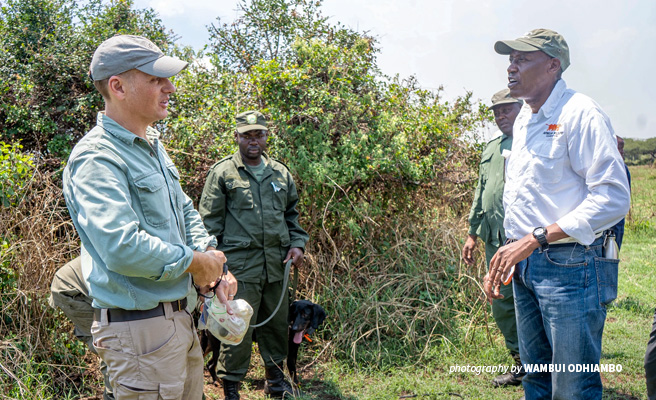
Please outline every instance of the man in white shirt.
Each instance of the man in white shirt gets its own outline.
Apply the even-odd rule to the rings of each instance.
[[[508,79],[511,96],[527,102],[514,123],[514,140],[507,166],[507,179],[504,192],[505,229],[508,242],[493,257],[484,287],[489,299],[500,298],[499,288],[512,274],[521,358],[528,372],[523,381],[527,399],[602,399],[602,385],[598,369],[601,353],[601,342],[607,306],[617,295],[618,260],[603,258],[603,232],[621,220],[629,210],[630,199],[627,178],[609,118],[593,100],[566,87],[560,75],[569,65],[569,47],[560,34],[546,29],[536,29],[515,40],[495,42],[495,52],[510,56]],[[546,372],[528,371],[531,366],[545,365]]]

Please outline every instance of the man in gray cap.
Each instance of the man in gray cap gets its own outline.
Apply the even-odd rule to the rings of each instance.
[[[271,396],[289,398],[297,393],[285,379],[282,367],[288,351],[288,297],[283,284],[285,265],[290,259],[296,267],[302,266],[305,245],[309,238],[299,223],[296,207],[299,200],[293,177],[285,165],[271,158],[265,153],[269,134],[266,118],[259,111],[247,111],[237,115],[234,137],[239,149],[236,153],[217,162],[209,171],[199,206],[199,210],[207,230],[219,240],[218,248],[224,251],[230,262],[230,266],[240,283],[240,290],[235,298],[246,300],[253,308],[252,324],[260,323],[273,314],[283,294],[279,310],[267,324],[254,330],[266,374],[265,393]],[[235,346],[221,345],[217,372],[222,381],[226,400],[239,400],[239,382],[244,379],[250,364],[253,335],[247,334],[241,343]]]
[[[527,399],[602,399],[602,386],[598,366],[601,354],[601,344],[607,305],[617,296],[618,260],[604,257],[604,232],[621,220],[628,211],[630,200],[627,177],[609,118],[593,100],[567,87],[561,76],[570,63],[568,46],[561,34],[545,29],[536,29],[515,40],[497,41],[494,47],[497,53],[511,56],[507,67],[510,95],[526,102],[515,123],[512,152],[508,161],[504,198],[506,245],[500,248],[491,260],[489,274],[483,286],[489,298],[500,298],[500,285],[512,278],[515,299],[521,358],[527,371],[523,384]]]
[[[462,250],[462,258],[469,265],[475,264],[473,255],[477,239],[481,238],[485,245],[486,262],[488,266],[491,259],[498,249],[506,240],[503,224],[504,215],[503,206],[503,195],[505,171],[505,157],[509,154],[512,143],[513,125],[524,101],[515,99],[510,96],[509,89],[503,89],[493,95],[491,109],[494,113],[495,121],[500,130],[499,135],[488,143],[482,154],[479,172],[479,179],[469,217],[470,226],[467,238]],[[495,321],[504,336],[506,346],[515,362],[514,366],[507,372],[494,378],[492,382],[494,386],[520,385],[524,372],[520,358],[512,286],[501,286],[503,298],[492,302],[492,310]]]
[[[168,78],[185,68],[187,63],[165,55],[147,38],[121,34],[101,43],[93,56],[89,72],[105,102],[105,111],[98,114],[97,125],[82,138],[72,151],[63,175],[63,193],[74,225],[81,239],[81,268],[94,308],[94,321],[90,329],[95,349],[107,365],[110,382],[116,399],[136,399],[145,396],[172,399],[201,399],[203,394],[203,356],[186,300],[194,282],[201,287],[216,286],[216,293],[223,302],[238,289],[233,275],[224,270],[225,256],[215,249],[216,239],[207,233],[191,200],[181,189],[179,173],[158,138],[159,134],[150,124],[166,117],[169,97],[176,90]]]

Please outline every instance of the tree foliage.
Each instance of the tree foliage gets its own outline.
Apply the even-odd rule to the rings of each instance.
[[[642,165],[649,164],[656,165],[656,137],[643,140],[624,138],[625,142],[624,150],[625,156],[625,161],[630,165]]]
[[[96,112],[103,107],[101,96],[96,92],[87,73],[93,51],[104,40],[116,34],[132,33],[148,36],[165,50],[171,47],[173,36],[167,32],[152,10],[134,11],[132,0],[115,0],[106,4],[99,0],[80,3],[73,0],[7,0],[0,9],[0,93],[0,139],[6,141],[21,141],[25,148],[42,156],[67,158],[72,146],[94,123]]]

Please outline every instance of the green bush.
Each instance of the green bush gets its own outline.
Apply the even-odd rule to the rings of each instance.
[[[0,141],[0,201],[3,207],[15,206],[19,203],[23,193],[23,189],[31,175],[34,165],[32,157],[29,155],[21,153],[22,146],[19,143],[9,144]]]
[[[133,0],[117,0],[104,4],[102,0],[79,2],[72,0],[7,0],[0,10],[0,56],[3,60],[0,67],[0,139],[9,142],[21,141],[27,150],[48,158],[54,157],[65,161],[72,147],[95,122],[96,113],[102,108],[102,100],[88,77],[88,70],[93,51],[104,40],[116,34],[139,34],[147,36],[167,52],[172,47],[173,35],[167,32],[152,10],[132,10]]]

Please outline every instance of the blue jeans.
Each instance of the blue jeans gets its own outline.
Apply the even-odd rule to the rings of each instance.
[[[553,364],[553,372],[530,372],[523,378],[526,400],[560,399],[565,400],[602,398],[602,385],[599,372],[593,372],[589,369],[598,366],[600,360],[602,335],[606,316],[606,307],[617,295],[618,260],[602,259],[603,236],[589,246],[577,244],[551,245],[545,252],[535,251],[525,260],[517,264],[513,281],[521,359],[524,364],[545,365]],[[589,372],[575,370],[587,366]]]

